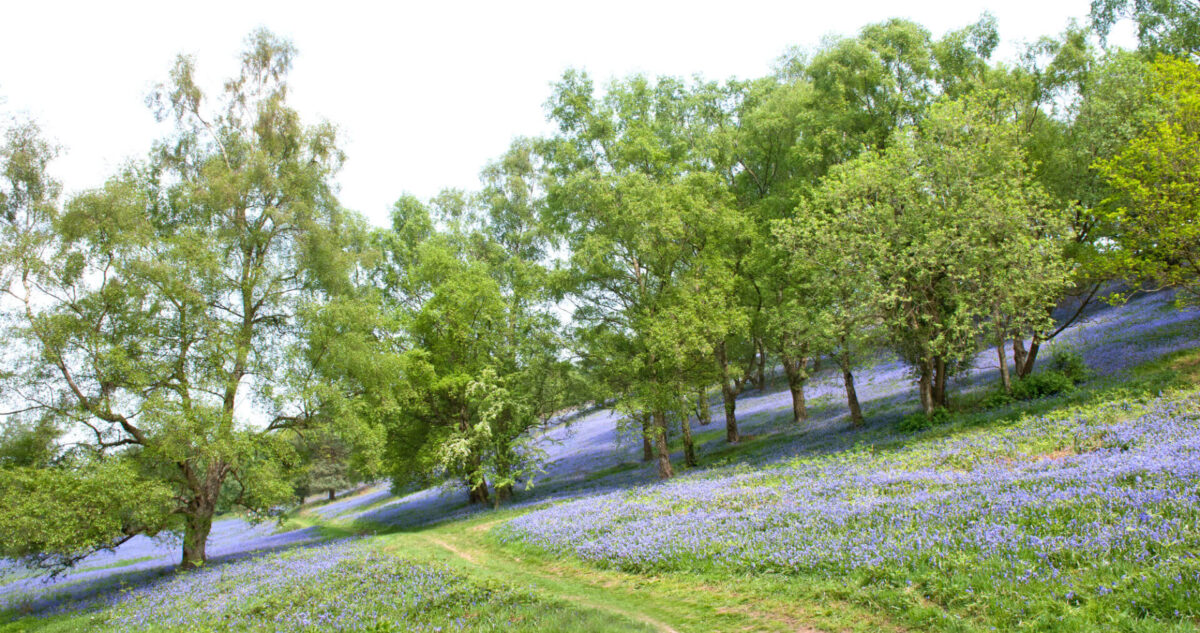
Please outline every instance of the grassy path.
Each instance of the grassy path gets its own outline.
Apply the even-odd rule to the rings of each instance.
[[[715,578],[681,574],[644,575],[594,567],[575,561],[515,551],[488,537],[488,530],[516,514],[501,512],[416,530],[378,534],[375,541],[387,552],[442,561],[482,581],[492,580],[533,589],[538,594],[577,606],[614,615],[648,626],[661,633],[758,632],[823,633],[829,631],[903,631],[899,626],[858,606],[835,600],[815,600],[792,580],[752,577]]]

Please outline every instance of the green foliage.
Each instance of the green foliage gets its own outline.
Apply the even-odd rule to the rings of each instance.
[[[1118,155],[1098,162],[1097,166],[1113,190],[1108,218],[1118,227],[1116,242],[1119,249],[1115,255],[1119,270],[1142,283],[1179,286],[1184,292],[1182,300],[1195,303],[1200,295],[1200,273],[1195,264],[1200,253],[1200,232],[1197,221],[1200,216],[1200,68],[1190,61],[1161,57],[1153,66],[1153,88],[1163,117],[1128,143]]]
[[[181,56],[150,99],[156,115],[175,127],[145,160],[132,164],[98,189],[78,194],[59,209],[56,184],[44,172],[54,152],[29,125],[12,128],[2,152],[4,215],[0,220],[0,280],[11,301],[5,305],[4,351],[15,360],[3,377],[11,393],[39,394],[17,419],[49,418],[90,454],[113,455],[127,470],[100,469],[129,508],[160,508],[161,490],[170,490],[171,507],[161,516],[122,522],[122,530],[154,532],[164,526],[184,532],[184,560],[202,563],[212,514],[237,506],[257,517],[269,516],[290,499],[295,453],[275,432],[363,420],[330,414],[330,408],[345,402],[318,373],[318,354],[304,354],[300,343],[308,334],[302,312],[352,288],[348,280],[360,253],[345,246],[355,227],[337,203],[330,182],[343,160],[331,125],[305,126],[287,102],[287,75],[295,51],[290,44],[262,30],[249,37],[241,68],[212,107],[195,81],[195,61]],[[59,486],[67,471],[51,470],[22,482],[26,487]],[[63,495],[62,504],[79,503],[81,513],[97,506],[80,495]],[[107,523],[93,543],[107,545],[116,523]],[[259,420],[248,420],[246,403],[253,401]],[[146,506],[134,502],[138,489],[146,490]]]
[[[4,425],[0,437],[0,469],[16,467],[37,468],[46,468],[58,461],[60,450],[58,443],[63,434],[62,430],[51,417],[42,417],[32,421],[14,420]]]
[[[610,84],[603,99],[596,100],[591,79],[572,70],[557,86],[548,106],[561,134],[541,144],[547,165],[547,213],[557,236],[570,250],[568,276],[564,288],[574,301],[575,347],[618,399],[621,410],[654,415],[661,476],[671,476],[665,442],[666,418],[687,415],[695,386],[712,381],[711,363],[706,362],[718,342],[731,333],[748,327],[748,316],[734,295],[737,246],[749,230],[724,181],[708,170],[708,149],[721,145],[712,134],[721,117],[710,108],[713,87],[701,84],[689,88],[677,80],[663,77],[654,82],[638,76]]]
[[[953,414],[946,408],[937,408],[931,415],[927,415],[923,412],[918,412],[907,415],[901,419],[897,425],[897,429],[903,432],[913,432],[927,430],[945,424],[953,418]]]
[[[1161,53],[1184,56],[1200,54],[1200,6],[1193,0],[1092,0],[1090,15],[1093,26],[1103,39],[1109,35],[1116,24],[1123,20],[1129,19],[1134,21],[1140,49],[1151,55]]]
[[[886,151],[867,154],[833,169],[793,221],[776,223],[777,240],[817,274],[815,287],[804,294],[830,297],[834,315],[861,314],[857,331],[868,329],[872,318],[886,328],[896,352],[918,372],[926,415],[945,404],[945,377],[976,353],[979,337],[991,319],[1012,328],[1042,326],[1065,284],[1068,271],[1061,257],[1065,228],[1060,212],[1047,206],[1044,193],[1031,176],[1014,125],[993,102],[997,95],[982,95],[978,98],[936,104],[918,130],[902,131]]]
[[[0,468],[0,556],[22,560],[28,564],[58,570],[101,548],[112,548],[136,534],[155,534],[166,526],[173,504],[171,487],[139,471],[134,460],[105,459],[87,461],[80,464],[49,468],[20,466]]]
[[[1058,370],[1050,369],[1033,373],[1015,381],[1012,387],[1012,398],[1019,400],[1031,400],[1073,391],[1075,387],[1075,383],[1070,376]]]
[[[1064,375],[1077,385],[1091,378],[1095,374],[1087,365],[1082,355],[1074,350],[1062,349],[1056,349],[1052,355],[1049,365],[1049,369]]]

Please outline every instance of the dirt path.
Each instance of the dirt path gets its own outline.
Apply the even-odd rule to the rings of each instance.
[[[569,599],[572,603],[594,609],[604,611],[625,617],[649,625],[661,633],[680,633],[666,623],[640,612],[628,609],[609,603],[593,601],[583,596],[567,594],[559,591],[555,596]],[[450,543],[446,539],[427,533],[421,533],[420,536],[435,545],[451,553],[471,565],[480,566],[485,559],[486,553],[478,550],[465,549]],[[485,531],[496,522],[472,527],[467,532],[477,534]]]

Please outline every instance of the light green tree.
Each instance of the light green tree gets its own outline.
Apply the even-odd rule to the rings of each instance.
[[[1181,287],[1183,303],[1195,304],[1200,296],[1200,265],[1200,233],[1196,227],[1200,215],[1200,69],[1193,62],[1161,56],[1153,66],[1153,89],[1163,116],[1152,127],[1133,139],[1114,157],[1098,162],[1097,167],[1113,190],[1108,217],[1114,224],[1118,250],[1115,255],[1118,270],[1136,280],[1155,285]]]
[[[279,431],[343,420],[319,415],[325,404],[304,380],[315,376],[310,366],[298,375],[295,351],[304,337],[299,312],[346,287],[351,263],[339,247],[346,222],[329,182],[343,160],[332,125],[305,126],[288,103],[287,77],[295,49],[263,30],[249,37],[239,72],[212,103],[195,82],[194,60],[181,56],[150,100],[160,119],[174,122],[175,133],[156,145],[149,159],[133,165],[99,189],[77,196],[61,212],[55,202],[56,187],[43,173],[48,154],[31,134],[11,133],[4,157],[6,183],[0,245],[0,287],[7,296],[6,354],[20,359],[5,375],[6,391],[26,402],[26,415],[51,415],[85,447],[79,482],[106,481],[114,500],[131,505],[118,513],[101,509],[93,529],[47,539],[31,532],[5,533],[6,552],[39,552],[68,562],[97,547],[111,546],[135,535],[169,528],[183,533],[182,565],[202,565],[214,514],[238,506],[259,518],[274,514],[291,499],[291,476],[297,457]],[[47,492],[38,497],[61,503],[60,514],[70,514],[78,497]],[[50,488],[66,486],[74,474],[57,471],[39,474]],[[79,522],[63,522],[50,529],[74,531]],[[18,477],[17,487],[38,480]]]
[[[842,285],[854,300],[834,304],[852,306],[878,318],[895,350],[917,374],[921,402],[926,415],[947,404],[949,376],[975,356],[979,338],[996,319],[1019,320],[1027,327],[1047,318],[1045,307],[1055,301],[1068,273],[1060,255],[1066,227],[1028,171],[1014,124],[1000,115],[985,98],[938,103],[916,130],[902,131],[886,151],[870,153],[832,170],[798,219],[777,225],[781,243],[814,259],[812,266],[845,274],[826,276],[824,281]]]

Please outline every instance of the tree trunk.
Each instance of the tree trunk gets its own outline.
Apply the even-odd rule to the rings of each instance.
[[[470,484],[469,493],[469,504],[488,504],[489,501],[488,486],[485,478],[481,478],[478,484]]]
[[[206,547],[207,539],[211,530],[214,509],[210,504],[204,503],[201,508],[186,516],[184,520],[184,532],[181,564],[180,569],[187,570],[198,568],[206,562]]]
[[[328,490],[328,500],[333,502],[336,498],[336,491],[332,489]]]
[[[716,347],[716,356],[721,372],[721,386],[725,415],[727,438],[727,443],[736,443],[740,441],[736,417],[736,398],[740,389],[735,390],[730,383],[728,372],[728,361],[724,341]]]
[[[670,454],[667,439],[667,421],[665,413],[662,410],[653,412],[654,430],[654,441],[657,455],[658,467],[658,471],[660,479],[667,479],[673,477],[673,472],[670,460]]]
[[[948,399],[946,386],[947,380],[947,370],[945,360],[939,357],[935,362],[935,367],[933,391],[934,403],[936,407],[945,408],[948,404]]]
[[[932,417],[935,407],[932,392],[932,363],[927,361],[923,361],[919,375],[919,391],[921,404],[924,414],[928,417]]]
[[[700,425],[705,426],[712,422],[712,417],[711,410],[708,399],[708,387],[702,387],[698,389],[697,410],[697,418]]]
[[[1028,352],[1024,357],[1024,361],[1018,369],[1017,372],[1019,378],[1023,378],[1029,376],[1033,371],[1040,347],[1041,343],[1037,338],[1031,340]]]
[[[843,355],[841,361],[841,366],[843,373],[844,382],[851,421],[854,426],[860,426],[864,424],[864,420],[856,392],[853,375],[850,368],[848,355]]]
[[[1008,367],[1005,349],[1005,341],[1001,339],[996,346],[999,364],[1001,381],[1002,386],[1006,394],[1011,394],[1012,390],[1011,380]]]
[[[643,462],[649,462],[654,459],[654,450],[651,438],[655,435],[650,425],[650,417],[646,412],[639,414],[642,427]]]
[[[1024,365],[1027,354],[1024,345],[1023,338],[1019,337],[1014,337],[1013,342],[1013,354],[1014,364],[1018,378],[1022,376],[1021,371]]]
[[[756,340],[757,364],[756,371],[755,386],[760,393],[765,392],[766,388],[765,366],[766,360],[766,351],[760,340]]]
[[[689,468],[694,468],[698,466],[698,462],[692,437],[690,421],[687,415],[682,415],[681,420],[682,441],[684,448],[685,465]]]
[[[494,508],[499,509],[502,501],[508,501],[512,499],[513,495],[513,484],[505,484],[503,485],[496,485],[494,488]]]
[[[804,387],[807,377],[804,372],[808,359],[803,354],[797,358],[785,352],[781,354],[781,359],[792,398],[793,422],[799,424],[807,420],[807,416]]]
[[[737,392],[727,383],[722,384],[722,390],[727,436],[726,438],[728,443],[736,443],[740,441],[736,415],[736,402]]]

